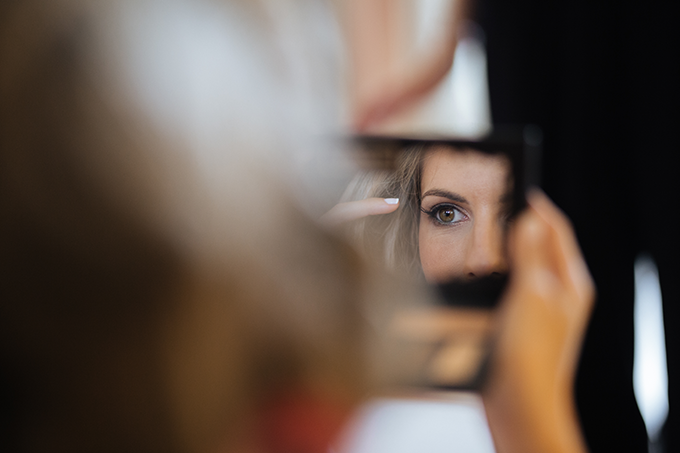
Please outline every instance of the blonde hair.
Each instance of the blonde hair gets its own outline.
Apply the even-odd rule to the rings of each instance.
[[[422,162],[426,149],[426,145],[415,145],[400,152],[395,162],[395,169],[391,171],[384,170],[362,172],[357,175],[347,188],[342,201],[360,200],[369,197],[400,198],[400,205],[396,212],[386,215],[369,216],[359,220],[350,226],[350,236],[369,257],[377,260],[391,270],[411,276],[422,276],[422,269],[420,265],[418,240],[420,205],[420,183]]]

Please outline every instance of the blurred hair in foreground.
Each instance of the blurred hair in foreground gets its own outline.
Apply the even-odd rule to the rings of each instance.
[[[339,417],[361,397],[367,384],[361,304],[378,287],[352,249],[317,227],[300,208],[289,182],[289,161],[308,129],[322,130],[313,106],[290,94],[284,61],[267,36],[276,33],[268,19],[276,7],[263,2],[171,1],[16,1],[0,5],[0,349],[4,451],[233,451],[241,448],[257,408],[297,391],[329,402]],[[321,445],[297,444],[295,437],[269,440],[270,426],[254,437],[264,444],[283,442],[296,451],[313,451]]]

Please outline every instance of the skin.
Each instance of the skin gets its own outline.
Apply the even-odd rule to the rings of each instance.
[[[513,271],[509,285],[500,307],[498,339],[489,379],[482,393],[489,423],[498,453],[583,453],[587,451],[579,426],[573,395],[574,376],[584,333],[592,308],[595,292],[593,283],[576,241],[572,226],[567,218],[542,192],[535,191],[528,196],[529,208],[520,216],[509,235],[509,255]]]
[[[510,257],[514,271],[510,288],[504,300],[498,352],[493,365],[492,376],[484,395],[489,419],[499,452],[583,452],[583,446],[575,419],[571,392],[575,362],[592,300],[592,285],[568,222],[548,200],[538,195],[530,199],[531,208],[519,221],[511,237]],[[159,357],[142,352],[141,360],[125,357],[121,363],[129,367],[147,360],[152,368],[168,366],[168,387],[161,386],[158,395],[166,398],[175,388],[189,391],[185,398],[164,401],[159,407],[183,412],[170,434],[187,440],[177,448],[189,451],[206,451],[211,448],[210,433],[229,410],[229,404],[223,394],[226,388],[242,386],[244,406],[259,384],[250,382],[252,361],[240,350],[251,337],[241,333],[254,326],[247,323],[229,330],[221,321],[237,323],[237,319],[230,316],[215,316],[211,309],[230,310],[219,288],[203,283],[198,289],[188,289],[184,302],[189,312],[178,312],[177,321],[183,329],[172,329],[172,338],[184,338],[177,346],[182,351],[176,363],[163,353]],[[329,443],[345,416],[345,408],[334,401],[330,395],[317,395],[310,389],[299,392],[289,388],[289,393],[259,412],[257,407],[244,408],[237,423],[224,420],[225,427],[237,427],[240,432],[230,444],[214,451],[279,453],[289,451],[312,453],[327,453]],[[396,209],[395,205],[384,206],[385,201],[373,200],[367,203],[343,207],[346,216],[353,216],[388,213]],[[114,373],[103,377],[106,387],[130,383],[126,370],[116,368]],[[236,343],[235,363],[243,363],[240,373],[229,369],[229,341]],[[289,436],[275,436],[279,432],[299,435],[300,443],[291,444]],[[87,385],[95,384],[105,368],[99,368]],[[138,426],[136,410],[132,410],[131,426]],[[157,394],[153,392],[139,402],[143,407],[148,396],[154,402]],[[195,412],[206,415],[208,423],[201,423]],[[20,62],[34,62],[18,52]],[[159,320],[173,326],[173,322],[164,315]],[[118,348],[108,352],[118,361]],[[186,360],[197,361],[196,366],[186,367]],[[31,344],[28,349],[29,354],[39,351]],[[67,52],[69,58],[77,57],[77,52]],[[263,418],[267,423],[268,430],[261,428]],[[43,49],[39,39],[33,47]],[[261,442],[266,435],[274,442]],[[58,80],[67,71],[57,71]],[[400,105],[396,100],[383,105]],[[205,280],[216,281],[210,273]],[[154,445],[141,443],[139,449]],[[192,393],[192,385],[202,400]],[[57,433],[56,440],[64,435]]]
[[[499,217],[478,205],[479,199],[465,198],[472,204],[469,221],[458,228],[455,234],[466,232],[476,245],[467,247],[466,261],[454,261],[453,254],[443,252],[448,227],[439,228],[437,235],[428,233],[421,214],[421,259],[428,280],[464,275],[470,277],[502,271],[512,266],[510,283],[497,314],[498,345],[492,361],[489,380],[482,394],[497,453],[585,453],[586,449],[574,409],[573,380],[584,332],[594,299],[594,287],[568,219],[541,191],[528,195],[529,207],[509,227],[506,254],[501,246],[503,236],[491,219]],[[352,78],[353,122],[356,131],[377,130],[399,111],[406,109],[430,87],[434,86],[442,79],[450,65],[455,47],[454,34],[448,41],[450,45],[432,46],[437,51],[428,64],[393,65],[396,37],[388,32],[398,2],[376,1],[350,1],[348,11],[348,39],[354,71]],[[367,215],[389,215],[396,207],[386,206],[382,199],[370,199],[351,203],[333,210],[323,220],[326,225],[333,227]],[[421,195],[430,190],[425,181]],[[431,175],[425,168],[423,182]],[[445,174],[437,170],[432,176]]]
[[[584,333],[593,305],[595,289],[569,220],[542,192],[536,190],[528,194],[528,207],[508,229],[507,261],[513,270],[510,282],[496,315],[497,345],[492,361],[489,378],[482,392],[486,412],[497,453],[583,453],[587,451],[577,418],[573,394],[574,376]],[[343,222],[343,213],[353,218],[360,212],[376,215],[385,209],[377,200],[359,204],[355,211],[345,206],[334,220],[336,225]],[[444,173],[438,170],[435,175]]]
[[[393,117],[413,106],[424,96],[437,86],[451,68],[461,23],[468,15],[471,3],[467,0],[459,0],[447,3],[441,11],[444,18],[441,26],[436,29],[426,50],[412,47],[416,39],[412,20],[415,15],[415,1],[399,2],[388,0],[351,0],[340,3],[340,23],[344,30],[348,45],[350,97],[354,130],[365,132],[377,132]]]
[[[430,282],[441,282],[456,277],[472,278],[505,272],[507,268],[507,256],[504,245],[507,227],[506,215],[509,207],[506,201],[509,194],[508,177],[510,166],[506,158],[473,151],[454,151],[443,146],[428,152],[423,163],[421,186],[421,212],[419,232],[420,259],[425,277]]]

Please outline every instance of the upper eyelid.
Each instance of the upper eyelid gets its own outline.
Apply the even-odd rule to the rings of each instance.
[[[428,209],[421,205],[421,210],[427,214],[432,214],[437,209],[444,206],[450,206],[456,209],[468,217],[470,216],[469,212],[458,204],[454,202],[446,201],[448,202],[443,202],[437,203]]]

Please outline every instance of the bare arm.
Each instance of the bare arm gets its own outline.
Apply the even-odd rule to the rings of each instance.
[[[411,32],[414,26],[413,16],[417,1],[397,2],[390,0],[351,0],[344,3],[341,14],[350,51],[350,71],[354,126],[359,131],[369,130],[391,116],[407,108],[436,86],[451,68],[461,22],[468,14],[470,0],[459,0],[446,4],[442,11],[447,20],[425,51],[412,52],[414,37]]]

